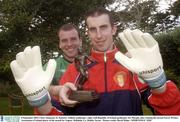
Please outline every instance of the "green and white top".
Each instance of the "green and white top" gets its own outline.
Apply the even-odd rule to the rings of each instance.
[[[54,85],[58,85],[59,83],[59,81],[62,76],[66,70],[68,66],[71,62],[70,62],[67,60],[61,55],[62,56],[60,56],[55,59],[57,64],[54,76],[51,84]],[[44,66],[44,69],[47,65],[46,63]]]

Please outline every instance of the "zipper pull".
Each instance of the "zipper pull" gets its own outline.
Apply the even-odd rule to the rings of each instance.
[[[108,61],[107,60],[106,51],[104,51],[104,62]]]

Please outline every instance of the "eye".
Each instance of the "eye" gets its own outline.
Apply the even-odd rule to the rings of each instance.
[[[100,27],[101,30],[106,30],[108,26],[107,25],[103,25],[101,26]]]
[[[63,39],[59,41],[61,41],[61,43],[67,43],[68,40],[67,39]]]
[[[88,29],[91,33],[96,32],[96,28],[93,27]]]
[[[71,40],[72,42],[73,40],[73,42],[77,40],[77,38],[76,37],[72,37]]]

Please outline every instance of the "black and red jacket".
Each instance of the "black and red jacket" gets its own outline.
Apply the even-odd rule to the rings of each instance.
[[[137,75],[134,74],[127,69],[115,60],[114,56],[117,51],[116,47],[114,50],[104,53],[97,52],[92,50],[90,57],[93,60],[87,64],[89,77],[88,78],[84,85],[84,89],[96,90],[100,95],[100,100],[88,103],[82,103],[73,108],[63,107],[56,101],[52,101],[53,105],[59,109],[65,114],[76,115],[143,115],[142,108],[142,100],[146,101],[146,104],[150,106],[155,114],[172,115],[180,115],[180,93],[178,89],[173,82],[169,81],[166,84],[166,91],[160,94],[152,93],[151,90],[146,83],[141,83],[138,79]],[[74,65],[75,64],[71,64],[59,82],[62,85],[67,82],[75,83],[78,78],[79,74]]]

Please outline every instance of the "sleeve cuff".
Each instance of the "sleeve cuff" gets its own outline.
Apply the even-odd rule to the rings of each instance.
[[[149,96],[148,100],[150,105],[154,108],[156,112],[162,115],[162,114],[165,115],[179,115],[180,113],[180,92],[179,90],[173,82],[169,81],[167,81],[166,84],[166,90],[162,93],[153,93]]]
[[[54,107],[53,107],[49,113],[45,115],[64,115],[63,112],[62,112],[58,110]],[[44,115],[40,113],[37,108],[34,108],[34,114],[37,115]]]

